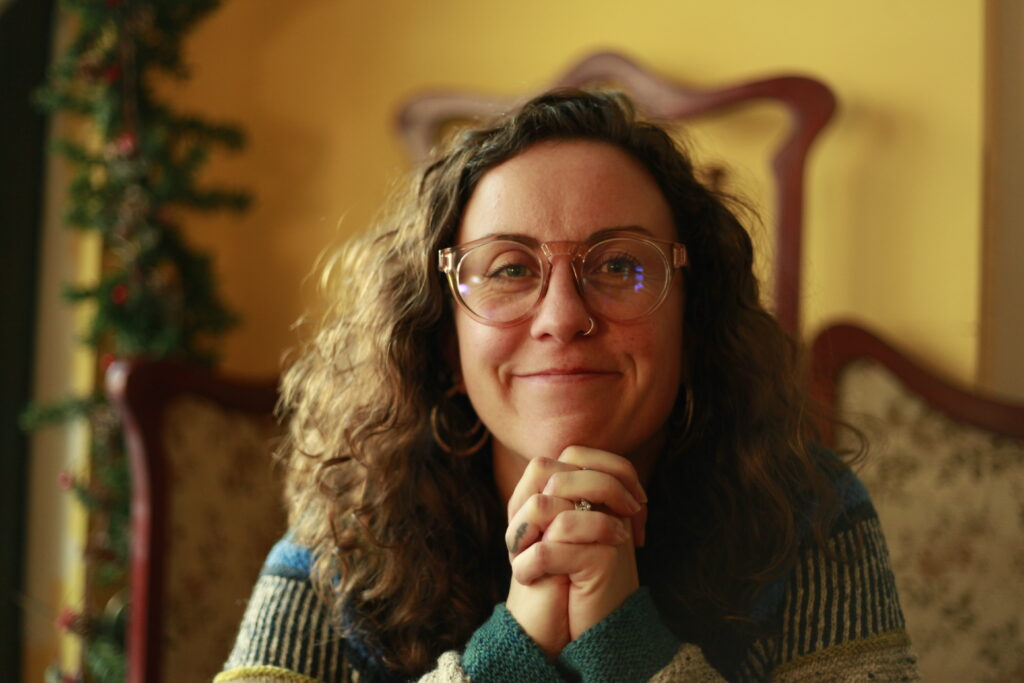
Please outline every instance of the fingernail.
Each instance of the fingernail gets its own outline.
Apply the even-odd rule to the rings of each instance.
[[[627,529],[622,525],[618,525],[616,532],[616,544],[624,543],[630,539],[630,535]]]
[[[631,495],[629,495],[629,501],[631,504],[631,509],[630,514],[635,514],[639,512],[642,508],[641,503],[635,498]]]
[[[639,487],[640,497],[640,502],[644,504],[648,504],[648,497],[643,487],[641,486]]]

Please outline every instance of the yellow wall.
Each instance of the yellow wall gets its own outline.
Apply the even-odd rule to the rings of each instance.
[[[856,2],[721,0],[670,0],[633,3],[568,0],[398,2],[394,0],[232,0],[195,32],[188,55],[194,67],[193,80],[172,90],[178,104],[206,115],[241,121],[252,137],[243,156],[217,159],[207,177],[241,183],[256,193],[257,203],[248,216],[190,220],[189,237],[214,253],[224,296],[244,316],[244,326],[230,336],[224,348],[227,370],[272,373],[295,335],[288,327],[313,300],[314,286],[304,280],[317,254],[327,245],[365,227],[405,161],[392,127],[394,109],[408,95],[440,86],[514,95],[539,88],[597,47],[620,50],[670,78],[701,85],[722,84],[783,71],[808,73],[832,85],[840,101],[840,112],[811,157],[805,233],[805,335],[840,317],[852,317],[871,325],[961,381],[975,380],[979,312],[984,0],[861,0]],[[735,161],[740,186],[759,198],[760,161],[744,134],[722,144],[700,132],[699,148]],[[784,120],[771,111],[747,116],[746,126],[776,131]]]

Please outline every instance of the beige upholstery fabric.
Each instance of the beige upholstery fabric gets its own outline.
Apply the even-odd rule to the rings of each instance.
[[[230,650],[250,592],[266,554],[285,529],[280,478],[273,470],[271,457],[272,437],[278,432],[270,419],[227,412],[213,403],[191,396],[176,400],[165,416],[164,444],[168,460],[167,486],[169,507],[163,623],[164,655],[164,681],[209,681],[219,671]]]
[[[869,459],[860,474],[875,502],[890,549],[892,564],[911,640],[918,654],[923,681],[999,681],[1024,680],[1024,442],[1003,438],[954,422],[909,393],[883,365],[860,360],[845,373],[839,389],[839,414],[864,430],[870,442]]]

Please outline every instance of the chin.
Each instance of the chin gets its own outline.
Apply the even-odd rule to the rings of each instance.
[[[603,450],[629,457],[631,452],[644,442],[633,439],[624,439],[622,430],[608,429],[608,423],[595,424],[591,419],[583,422],[561,419],[559,420],[538,420],[525,427],[518,435],[515,442],[522,447],[517,449],[526,458],[545,457],[557,458],[566,447],[573,446],[581,446]]]

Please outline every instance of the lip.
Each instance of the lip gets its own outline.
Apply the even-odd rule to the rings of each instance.
[[[591,368],[582,367],[578,368],[549,368],[537,371],[517,373],[513,377],[520,379],[553,383],[566,383],[583,382],[608,378],[618,376],[618,372],[607,371]]]

